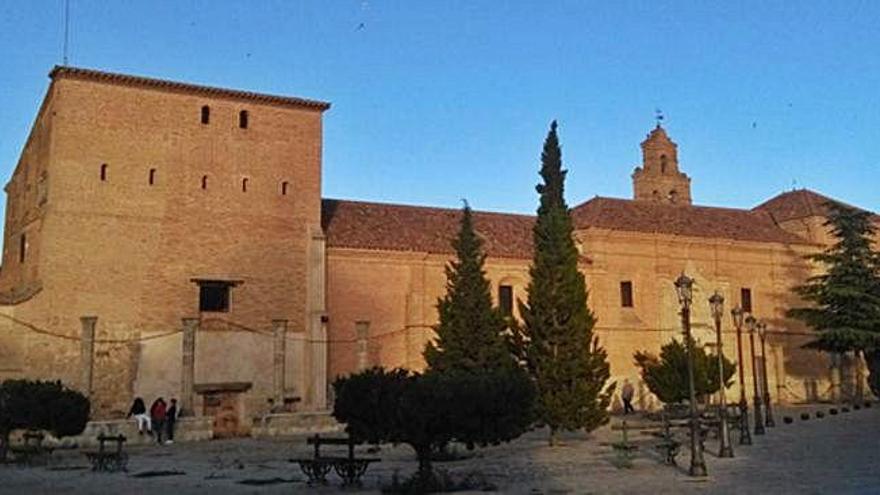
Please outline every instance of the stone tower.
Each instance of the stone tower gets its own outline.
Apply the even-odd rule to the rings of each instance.
[[[632,174],[635,200],[687,205],[691,204],[690,179],[687,175],[679,171],[677,155],[677,146],[667,135],[664,129],[658,124],[641,144],[643,156],[643,162],[641,167],[637,167]]]

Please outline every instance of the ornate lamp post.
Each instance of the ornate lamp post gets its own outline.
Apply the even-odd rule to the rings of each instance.
[[[763,394],[765,409],[765,426],[770,427],[775,427],[775,422],[772,413],[771,398],[769,392],[767,369],[766,350],[765,346],[766,336],[766,331],[767,325],[763,322],[759,322],[757,328],[761,343],[762,366],[763,388]]]
[[[690,306],[692,299],[693,280],[682,273],[674,283],[681,308],[682,325],[684,330],[687,348],[687,355],[690,413],[691,462],[689,472],[689,476],[706,476],[707,472],[703,454],[703,448],[700,436],[699,417],[697,413],[694,373],[693,354],[693,342],[690,325]]]
[[[742,341],[741,341],[744,311],[738,306],[731,310],[732,318],[736,329],[737,341],[737,351],[738,357],[737,366],[739,374],[740,396],[739,402],[740,418],[740,432],[739,441],[741,445],[751,445],[752,443],[748,420],[748,406],[745,394],[743,354],[742,353]]]
[[[757,436],[765,434],[764,421],[762,421],[761,402],[761,398],[759,393],[759,389],[757,373],[757,364],[755,352],[754,337],[757,324],[757,320],[751,315],[746,318],[745,322],[749,330],[750,344],[753,376],[754,394],[754,405],[755,423],[754,432]]]
[[[719,412],[719,432],[720,446],[719,457],[724,458],[734,457],[727,420],[727,409],[725,393],[722,341],[721,321],[723,314],[723,308],[724,298],[717,290],[709,299],[710,309],[715,322],[718,359],[719,381],[720,409]]]

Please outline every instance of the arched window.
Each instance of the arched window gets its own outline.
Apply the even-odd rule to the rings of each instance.
[[[156,177],[156,169],[152,167],[149,171],[149,177],[148,179],[149,185],[154,185]]]
[[[287,181],[283,181],[281,184],[281,194],[283,195],[287,195],[289,183]]]
[[[100,180],[103,181],[107,181],[108,164],[105,163],[101,165],[100,170]]]
[[[660,156],[660,161],[661,173],[666,173],[667,169],[667,157],[665,154]]]
[[[247,110],[241,110],[239,114],[239,127],[242,129],[247,129],[248,127],[248,119],[249,115]]]
[[[676,190],[671,190],[668,194],[668,198],[671,203],[676,203],[678,199],[678,194]]]
[[[208,105],[204,105],[201,109],[201,123],[204,124],[208,124],[210,119],[210,108]]]
[[[247,178],[243,178],[242,181],[242,192],[247,192],[247,188],[249,179]]]
[[[207,175],[203,175],[201,181],[201,187],[203,190],[207,189],[208,180],[208,176]]]

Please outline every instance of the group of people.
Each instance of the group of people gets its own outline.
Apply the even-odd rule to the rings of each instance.
[[[180,412],[175,398],[170,399],[170,405],[166,403],[162,397],[157,398],[153,403],[148,414],[144,400],[140,397],[136,397],[128,413],[127,417],[133,417],[137,424],[139,434],[145,434],[154,435],[158,444],[163,444],[163,432],[166,436],[164,443],[169,444],[173,443],[175,425]]]

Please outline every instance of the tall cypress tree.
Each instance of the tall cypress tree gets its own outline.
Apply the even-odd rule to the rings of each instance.
[[[583,428],[590,431],[607,422],[609,405],[614,385],[606,386],[610,376],[606,353],[593,335],[595,319],[587,304],[587,291],[584,276],[578,269],[579,254],[573,240],[573,225],[563,194],[566,171],[562,169],[561,153],[557,135],[557,123],[553,121],[544,144],[540,174],[544,182],[536,187],[541,199],[533,232],[534,255],[531,267],[527,304],[519,302],[523,323],[514,333],[518,355],[526,364],[535,382],[538,396],[537,413],[540,423],[550,427],[550,444],[554,445],[558,429],[573,430]]]
[[[484,266],[486,256],[483,251],[483,243],[474,230],[471,208],[465,203],[462,213],[459,233],[452,243],[457,258],[446,265],[447,294],[438,301],[439,324],[435,328],[437,339],[426,346],[424,355],[430,369],[436,371],[460,371],[474,373],[496,371],[500,369],[509,370],[515,365],[505,333],[507,324],[500,310],[492,305],[490,284],[485,275]]]
[[[834,202],[827,202],[828,218],[825,224],[838,241],[821,253],[807,256],[813,261],[826,267],[826,273],[808,278],[806,284],[797,287],[793,290],[805,301],[812,303],[810,307],[792,308],[787,312],[788,316],[799,319],[818,332],[818,336],[807,347],[835,353],[853,352],[857,354],[864,353],[871,373],[870,382],[875,393],[880,392],[880,256],[872,249],[872,239],[876,233],[871,213]]]

